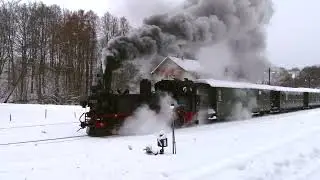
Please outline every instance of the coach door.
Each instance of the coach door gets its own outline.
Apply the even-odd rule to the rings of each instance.
[[[280,110],[280,92],[278,91],[271,91],[271,97],[270,95],[271,99],[271,109],[274,110]]]
[[[304,92],[303,95],[303,103],[305,108],[307,108],[309,103],[309,93],[308,92]]]

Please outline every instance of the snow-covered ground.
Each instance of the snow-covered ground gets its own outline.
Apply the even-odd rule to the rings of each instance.
[[[76,136],[82,136],[86,134],[83,131],[77,132],[79,128],[79,119],[81,115],[85,110],[78,106],[60,106],[48,105],[42,106],[36,105],[4,104],[0,104],[0,144],[7,144],[28,141],[32,141],[55,138],[71,137]]]
[[[174,180],[178,179],[185,180],[191,179],[240,180],[244,179],[251,180],[261,180],[282,179],[289,180],[298,179],[315,180],[320,178],[320,141],[320,113],[319,109],[255,118],[251,120],[214,124],[176,130],[177,148],[177,154],[171,154],[171,133],[168,131],[169,145],[165,155],[146,155],[143,150],[146,145],[151,144],[156,148],[156,134],[136,136],[94,138],[85,136],[74,138],[16,144],[16,142],[40,140],[85,135],[83,130],[78,132],[78,119],[83,111],[79,106],[6,105],[0,105],[0,180],[59,180],[63,179],[74,180],[104,179],[126,180],[131,179]],[[45,119],[45,109],[47,109],[47,115]],[[10,113],[12,118],[10,123]]]

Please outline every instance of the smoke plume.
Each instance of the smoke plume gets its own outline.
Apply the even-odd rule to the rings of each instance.
[[[181,0],[151,0],[153,1],[147,0],[119,0],[123,2],[123,4],[121,7],[121,12],[118,12],[122,15],[120,16],[126,16],[124,17],[128,18],[132,25],[136,27],[141,26],[143,22],[141,22],[141,19],[143,19],[148,16],[152,14],[157,14],[166,13],[170,11],[174,11],[177,5],[178,5],[183,1]]]
[[[257,74],[268,65],[264,53],[266,46],[264,30],[270,19],[273,12],[271,0],[186,0],[179,10],[173,12],[155,15],[145,18],[141,27],[133,31],[128,35],[115,38],[108,43],[107,48],[107,53],[108,57],[106,61],[112,60],[121,63],[128,60],[143,59],[147,57],[178,55],[197,59],[202,62],[210,65],[208,68],[214,67],[222,69],[228,68],[234,77],[243,79],[254,80]],[[210,53],[202,54],[204,48],[211,49],[221,46],[222,43],[230,63],[223,64],[224,59],[215,54]],[[217,76],[217,73],[210,71],[211,75]]]

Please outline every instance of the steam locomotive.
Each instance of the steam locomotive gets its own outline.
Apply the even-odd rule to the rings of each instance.
[[[112,134],[116,133],[127,118],[132,115],[137,109],[145,104],[148,108],[158,114],[161,110],[160,101],[166,94],[173,98],[171,104],[176,104],[175,111],[176,115],[174,119],[176,128],[186,125],[194,124],[198,122],[195,115],[198,111],[197,102],[199,102],[199,96],[196,95],[196,89],[193,82],[186,79],[183,81],[175,79],[176,80],[163,80],[154,84],[154,92],[152,89],[151,81],[144,79],[140,82],[140,92],[137,94],[130,94],[128,90],[122,92],[118,91],[117,93],[104,91],[104,89],[98,86],[93,86],[91,90],[91,94],[88,99],[81,102],[81,106],[84,108],[88,106],[90,108],[89,112],[85,113],[85,121],[80,124],[81,128],[86,128],[86,131],[89,136],[96,136]]]
[[[117,69],[121,66],[121,61],[115,56],[110,55],[105,58],[107,64],[103,74],[102,72],[97,74],[97,84],[91,87],[91,94],[86,98],[81,100],[80,104],[83,108],[88,107],[90,108],[89,112],[83,114],[85,120],[80,123],[81,128],[86,128],[86,131],[89,136],[96,136],[112,134],[118,130],[124,122],[126,118],[132,115],[137,109],[143,105],[147,105],[149,109],[157,113],[159,113],[161,109],[160,102],[161,98],[166,94],[170,95],[178,105],[175,109],[175,116],[172,120],[177,127],[187,124],[192,124],[193,122],[197,122],[194,117],[197,111],[196,106],[197,98],[194,83],[186,79],[183,81],[177,80],[161,81],[154,84],[154,92],[152,92],[152,84],[150,80],[144,79],[140,82],[140,92],[137,94],[131,94],[127,89],[123,92],[119,91],[114,92],[111,88],[111,86],[113,71]]]

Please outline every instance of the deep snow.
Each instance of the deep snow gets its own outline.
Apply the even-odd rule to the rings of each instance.
[[[249,120],[214,124],[176,130],[177,146],[177,155],[171,155],[171,133],[168,132],[169,144],[165,155],[152,156],[144,154],[143,149],[146,145],[151,144],[156,148],[156,133],[148,135],[119,137],[109,137],[99,138],[83,137],[71,139],[48,141],[11,145],[0,145],[0,179],[7,180],[23,179],[32,180],[55,180],[60,179],[76,180],[93,179],[97,180],[114,179],[151,179],[156,180],[160,179],[173,180],[197,179],[236,180],[246,179],[251,180],[292,179],[320,179],[320,124],[320,110],[315,109],[291,113],[256,118]],[[76,132],[78,128],[77,119],[83,111],[80,107],[70,106],[8,105],[1,104],[0,109],[0,144],[13,142],[79,135],[84,135],[84,130]],[[12,121],[8,121],[8,113],[15,117]],[[47,109],[47,119],[44,118],[44,109]]]

